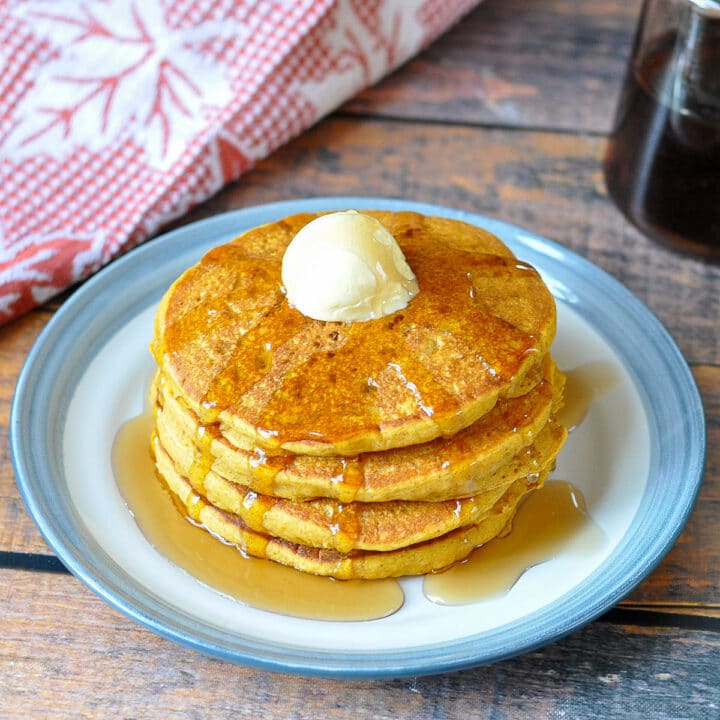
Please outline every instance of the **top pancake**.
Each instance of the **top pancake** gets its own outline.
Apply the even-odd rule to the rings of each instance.
[[[322,322],[307,317],[288,305],[280,280],[283,252],[298,230],[318,215],[300,214],[249,231],[232,241],[209,252],[172,285],[159,305],[152,348],[156,360],[203,423],[222,422],[260,448],[312,455],[349,455],[411,445],[460,431],[490,410],[500,398],[514,394],[547,352],[555,332],[555,302],[535,269],[519,261],[497,238],[482,229],[458,221],[409,213],[362,211],[379,219],[395,237],[418,279],[420,291],[403,310],[381,319],[350,323]]]

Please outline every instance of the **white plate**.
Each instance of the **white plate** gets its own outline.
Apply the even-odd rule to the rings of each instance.
[[[649,311],[610,276],[573,253],[536,235],[493,219],[436,206],[396,200],[343,197],[292,201],[236,211],[175,230],[126,255],[83,285],[57,313],[32,350],[18,383],[11,419],[11,443],[19,490],[46,540],[66,566],[109,604],[162,635],[224,659],[284,671],[343,676],[394,676],[437,672],[495,661],[553,641],[600,615],[633,589],[662,559],[683,527],[696,496],[704,463],[705,431],[701,401],[691,373],[672,339]],[[110,460],[112,442],[121,423],[141,413],[152,364],[148,351],[155,305],[172,281],[207,250],[251,227],[296,212],[345,208],[409,209],[479,223],[502,238],[519,257],[538,268],[558,301],[558,335],[552,352],[563,369],[598,362],[614,366],[619,383],[610,393],[594,404],[585,422],[572,434],[560,456],[555,476],[581,488],[591,515],[608,536],[608,543],[590,556],[573,554],[571,545],[556,558],[527,572],[507,596],[455,607],[433,605],[422,593],[420,577],[402,580],[406,603],[396,614],[378,621],[337,623],[290,618],[245,606],[204,586],[158,554],[137,529],[115,486]]]

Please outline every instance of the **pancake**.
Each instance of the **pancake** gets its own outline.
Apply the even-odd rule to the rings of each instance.
[[[532,464],[556,454],[565,438],[564,430],[558,426],[548,430],[549,418],[559,404],[565,377],[548,360],[543,380],[524,396],[500,401],[492,410],[468,428],[449,438],[439,438],[424,444],[366,454],[353,458],[283,454],[274,456],[234,447],[218,426],[202,426],[194,412],[157,378],[152,386],[151,401],[155,409],[156,430],[166,451],[170,453],[179,473],[198,485],[211,469],[221,476],[261,493],[298,500],[327,497],[343,501],[380,502],[391,500],[438,500],[471,495],[501,484],[509,473],[500,471],[515,459],[510,471],[513,480],[536,471]],[[533,453],[522,453],[544,433]]]
[[[306,317],[288,304],[281,282],[282,255],[295,233],[318,215],[298,215],[256,228],[209,252],[170,287],[159,305],[151,349],[159,367],[149,392],[154,420],[153,451],[158,476],[188,518],[243,552],[312,573],[343,579],[393,577],[438,571],[465,558],[472,549],[507,531],[520,501],[549,475],[568,432],[556,420],[566,380],[548,352],[555,333],[555,303],[537,272],[488,232],[460,221],[408,213],[367,212],[382,222],[397,240],[421,288],[403,310],[366,322],[325,322]]]
[[[209,504],[239,517],[249,529],[301,544],[347,552],[355,549],[387,551],[437,537],[459,527],[475,523],[488,513],[516,478],[509,476],[495,487],[470,497],[435,502],[417,501],[360,502],[344,503],[328,498],[300,502],[259,494],[247,487],[229,481],[213,472],[208,473],[199,486],[180,474],[157,437],[152,444],[158,471],[173,488],[181,482],[186,483]],[[548,456],[535,473],[528,473],[523,477],[531,485],[546,475],[554,458]]]
[[[159,306],[152,349],[157,363],[204,425],[222,423],[260,448],[318,456],[346,456],[418,444],[459,432],[491,410],[499,399],[517,393],[525,378],[542,362],[555,332],[555,303],[537,271],[515,258],[509,249],[487,231],[459,221],[415,214],[367,211],[385,225],[396,238],[416,276],[421,290],[405,309],[390,316],[365,322],[331,323],[309,319],[286,302],[280,278],[282,254],[295,233],[317,215],[298,215],[249,231],[233,241],[210,251],[172,285]]]
[[[507,531],[520,501],[528,492],[541,486],[544,478],[533,484],[523,481],[516,481],[477,523],[458,528],[433,539],[388,551],[368,551],[358,550],[347,553],[299,544],[252,530],[238,516],[215,507],[193,490],[188,482],[176,476],[166,478],[168,487],[183,511],[196,522],[225,542],[235,545],[243,552],[254,557],[265,558],[304,572],[341,579],[376,579],[425,574],[442,570],[466,558],[472,550]]]

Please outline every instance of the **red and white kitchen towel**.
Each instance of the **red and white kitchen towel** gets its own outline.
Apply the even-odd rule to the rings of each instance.
[[[131,248],[250,168],[254,163],[417,52],[479,1],[473,0],[4,0],[0,7],[0,322],[7,322],[93,272],[120,253]]]

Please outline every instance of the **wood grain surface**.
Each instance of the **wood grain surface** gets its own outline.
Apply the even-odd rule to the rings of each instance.
[[[424,718],[640,718],[711,718],[720,701],[716,670],[720,662],[720,638],[716,632],[672,627],[654,627],[598,622],[558,642],[524,656],[485,667],[436,676],[387,680],[340,680],[303,678],[236,666],[178,647],[125,619],[88,592],[74,578],[0,570],[1,598],[10,605],[6,629],[0,639],[3,698],[2,717],[81,717],[158,718],[276,717],[316,720],[323,717]],[[72,620],[59,626],[59,616]]]
[[[707,420],[708,451],[702,487],[689,522],[665,560],[623,603],[589,626],[545,648],[497,664],[434,677],[375,680],[309,679],[227,664],[164,640],[115,612],[64,570],[45,544],[23,505],[13,474],[8,439],[10,406],[19,371],[35,339],[71,291],[0,330],[0,705],[0,718],[320,718],[693,718],[720,718],[720,533],[720,268],[658,247],[629,225],[606,196],[601,162],[639,10],[640,1],[580,3],[573,0],[486,0],[425,52],[260,163],[252,171],[175,224],[182,224],[229,210],[283,199],[327,195],[389,196],[438,203],[497,217],[530,229],[580,253],[621,281],[662,320],[689,362],[701,392]]]
[[[574,0],[544,0],[537,2],[522,0],[487,0],[422,54],[397,73],[352,100],[345,108],[349,112],[454,123],[483,124],[589,132],[605,132],[611,127],[619,76],[623,73],[640,7],[638,0],[586,2]]]

